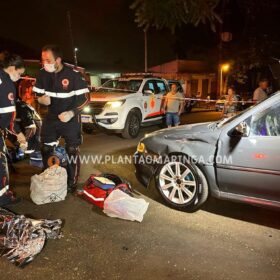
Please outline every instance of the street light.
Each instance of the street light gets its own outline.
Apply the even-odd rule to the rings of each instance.
[[[223,91],[223,72],[227,72],[229,70],[230,66],[229,64],[222,64],[220,68],[221,68],[220,71],[220,96],[222,95]]]
[[[74,61],[76,67],[78,64],[77,55],[78,49],[76,46],[74,49]]]

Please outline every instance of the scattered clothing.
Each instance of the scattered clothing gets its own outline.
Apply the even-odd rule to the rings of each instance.
[[[36,220],[28,218],[22,215],[16,215],[9,211],[0,208],[0,254],[16,265],[22,268],[29,263],[42,251],[47,239],[57,239],[62,237],[61,232],[62,220]]]

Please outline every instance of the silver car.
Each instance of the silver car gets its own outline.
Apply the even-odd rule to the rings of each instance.
[[[262,102],[231,118],[217,122],[188,125],[158,131],[148,135],[139,142],[135,158],[136,176],[143,185],[148,186],[154,177],[157,189],[166,203],[176,208],[183,208],[190,211],[197,210],[207,199],[211,195],[218,198],[264,206],[276,207],[280,209],[280,91]]]

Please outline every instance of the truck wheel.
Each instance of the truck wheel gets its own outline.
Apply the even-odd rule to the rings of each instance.
[[[141,122],[140,117],[138,113],[134,111],[132,111],[128,114],[126,122],[125,127],[122,133],[123,138],[129,139],[131,138],[135,138],[139,135],[141,124]]]
[[[199,209],[203,203],[207,200],[208,196],[208,186],[207,181],[205,177],[198,167],[195,166],[186,159],[182,159],[182,157],[178,157],[178,160],[173,160],[166,163],[157,170],[156,179],[156,187],[166,204],[176,209],[185,210],[189,212],[193,212]]]

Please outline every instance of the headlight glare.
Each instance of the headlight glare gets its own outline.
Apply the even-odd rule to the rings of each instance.
[[[117,108],[121,107],[124,102],[125,101],[110,101],[106,103],[106,106],[112,108]]]
[[[86,106],[83,110],[83,112],[88,113],[92,110],[91,109],[89,106]]]

